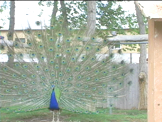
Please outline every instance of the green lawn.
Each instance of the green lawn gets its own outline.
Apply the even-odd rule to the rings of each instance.
[[[145,110],[140,110],[142,111],[136,110],[116,110],[118,109],[113,110],[113,114],[110,115],[108,109],[102,109],[106,111],[105,113],[97,114],[86,114],[74,113],[64,110],[61,111],[60,118],[60,122],[147,122],[147,111]],[[23,113],[13,113],[5,112],[2,110],[0,110],[0,122],[42,122],[51,122],[52,120],[52,112],[51,112],[47,109],[40,109],[35,111]]]

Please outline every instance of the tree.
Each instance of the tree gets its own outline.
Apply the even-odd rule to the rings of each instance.
[[[54,1],[54,5],[51,18],[51,25],[54,25],[56,21],[56,15],[58,10],[58,6],[56,5],[58,5],[58,1]]]
[[[121,26],[129,24],[130,27],[134,26],[134,15],[131,15],[131,14],[126,17],[125,16],[125,12],[122,7],[122,6],[119,5],[118,6],[116,1],[61,1],[63,2],[58,2],[58,12],[62,12],[62,14],[58,14],[56,17],[56,21],[63,18],[66,16],[63,17],[63,10],[65,14],[66,13],[67,17],[68,25],[69,26],[73,28],[84,28],[83,30],[85,31],[85,26],[86,28],[87,23],[88,9],[88,3],[91,2],[96,4],[95,7],[92,3],[90,6],[92,9],[92,5],[97,9],[93,12],[97,12],[96,13],[96,31],[102,26],[106,27],[107,30],[105,32],[113,30],[117,30],[119,34],[120,33],[123,33],[120,31],[124,28]],[[46,5],[49,6],[53,5],[53,10],[55,9],[56,11],[56,4],[54,2],[40,1],[38,4],[42,6]],[[62,4],[62,6],[60,5],[59,4]],[[63,9],[64,8],[65,8],[67,9]],[[66,10],[66,12],[64,11]],[[107,32],[106,34],[108,34]]]
[[[139,66],[139,80],[140,92],[140,96],[138,109],[140,110],[143,109],[147,109],[147,74],[148,74],[147,70],[146,55],[146,44],[140,44],[140,51]],[[135,4],[137,19],[139,27],[140,33],[141,34],[145,34],[146,32],[145,26],[143,18],[143,16],[140,10],[136,4],[137,3],[133,3]]]
[[[87,1],[87,11],[88,9],[87,18],[87,25],[86,36],[90,36],[94,34],[95,33],[96,21],[96,1]]]
[[[123,30],[123,26],[125,25],[129,25],[129,28],[131,28],[135,26],[134,22],[137,21],[134,19],[136,19],[133,14],[130,14],[126,16],[125,17],[126,11],[125,12],[120,4],[118,5],[116,1],[103,1],[105,2],[99,1],[101,2],[97,2],[97,22],[98,20],[97,27],[98,29],[102,27],[101,26],[106,28],[106,30],[105,34],[108,35],[109,35],[108,31],[117,31],[118,34],[125,34]],[[103,33],[102,31],[101,34]]]
[[[61,2],[60,0],[62,14],[63,18],[63,27],[65,27],[65,31],[68,32],[67,29],[68,29],[68,25],[67,12],[64,0],[62,0]]]
[[[12,40],[13,42],[14,37],[13,39],[14,34],[14,30],[15,20],[15,1],[10,1],[10,21],[8,34],[7,37],[8,35],[8,40]],[[8,58],[9,56],[8,62],[8,66],[12,67],[13,66],[14,58],[14,47],[8,47]]]

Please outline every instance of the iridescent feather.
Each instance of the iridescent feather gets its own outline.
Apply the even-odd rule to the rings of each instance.
[[[0,62],[0,100],[2,109],[11,112],[19,113],[28,111],[32,111],[41,108],[48,108],[52,110],[57,109],[65,109],[73,112],[84,113],[101,113],[95,110],[95,106],[100,103],[101,104],[106,104],[109,98],[117,98],[125,95],[121,91],[127,88],[131,83],[131,81],[126,81],[125,77],[133,70],[129,69],[124,61],[118,62],[114,62],[114,54],[107,54],[107,52],[102,52],[103,49],[110,44],[107,40],[104,40],[98,44],[95,37],[86,38],[76,30],[69,29],[68,36],[61,26],[58,24],[58,26],[51,26],[50,28],[42,29],[41,31],[37,32],[32,31],[30,28],[24,31],[27,41],[27,45],[26,47],[16,42],[14,46],[20,50],[19,45],[20,45],[22,51],[16,52],[14,56],[17,61],[15,62],[13,67],[9,67],[5,62]],[[123,55],[122,54],[121,50],[118,50],[119,55]],[[13,56],[13,54],[8,54],[9,56]],[[37,25],[41,24],[37,21]],[[55,86],[55,90],[54,90],[52,86]]]

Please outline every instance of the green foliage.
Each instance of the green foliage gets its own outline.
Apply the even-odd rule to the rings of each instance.
[[[100,29],[101,27],[105,27],[109,30],[119,30],[118,34],[119,33],[123,33],[121,30],[124,28],[121,26],[129,24],[129,27],[135,27],[134,25],[136,21],[135,15],[131,14],[129,14],[126,18],[125,16],[125,12],[121,6],[116,3],[118,2],[114,1],[99,1],[101,2],[97,2],[97,7],[96,14],[97,12],[96,18],[97,16],[97,21],[96,28]],[[66,1],[65,3],[67,15],[67,17],[69,24],[72,28],[78,28],[82,27],[86,25],[87,11],[87,5],[86,1]],[[45,4],[49,7],[53,5],[52,1],[48,2],[43,1],[45,2],[40,1],[38,4],[42,6]],[[61,14],[56,17],[58,21],[59,20],[63,18],[62,14]],[[59,6],[59,11],[61,12],[62,7],[61,9]]]
[[[68,17],[69,26],[70,24],[72,28],[80,28],[86,24],[87,12],[87,3],[84,1],[70,1],[72,2],[67,3],[69,2],[66,2],[67,14],[68,14],[67,19]]]
[[[0,6],[0,13],[2,13],[8,10],[9,8],[10,2],[8,1],[3,1],[2,5],[1,3]],[[1,25],[3,24],[3,27],[6,23],[6,18],[9,19],[7,14],[6,16],[5,14],[5,18],[3,14],[3,17],[0,17]],[[1,16],[2,16],[2,15],[1,14]]]
[[[116,3],[115,1],[109,1],[109,2],[107,1],[106,3],[104,2],[105,3],[101,2],[96,2],[98,3],[97,6],[97,19],[100,27],[101,26],[106,26],[107,29],[112,30],[116,29],[120,29],[122,28],[121,26],[126,24],[126,21],[124,21],[124,11],[123,11],[121,6],[120,5],[116,7],[114,7]]]
[[[0,13],[1,13],[8,8],[8,7],[7,3],[8,5],[7,1],[4,1],[2,5],[1,4]]]

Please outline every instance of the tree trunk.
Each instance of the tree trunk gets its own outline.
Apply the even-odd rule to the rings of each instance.
[[[147,76],[148,72],[147,69],[146,54],[147,54],[146,49],[146,44],[140,44],[140,51],[139,66],[139,82],[140,90],[139,88],[140,92],[140,96],[138,108],[139,110],[143,109],[147,109],[147,85],[148,81]],[[144,22],[143,20],[143,16],[141,12],[136,4],[135,2],[135,4],[136,12],[138,24],[139,24],[140,34],[144,34],[146,33],[145,28]]]
[[[96,19],[96,1],[87,1],[87,13],[88,11],[87,20],[87,27],[86,36],[91,36],[95,33]]]
[[[10,22],[8,34],[8,40],[9,40],[13,41],[14,37],[13,39],[14,35],[14,31],[15,19],[15,1],[10,1]],[[14,47],[12,47],[8,46],[8,54],[11,54],[9,55],[11,56],[8,55],[8,66],[13,67],[14,57]]]
[[[63,26],[65,29],[65,30],[67,33],[68,35],[68,23],[67,16],[66,7],[64,1],[65,0],[61,0],[63,1],[60,1],[62,13],[63,15]]]
[[[54,5],[51,18],[51,25],[55,25],[56,18],[57,10],[58,12],[58,8],[57,4],[58,6],[58,1],[54,1]]]

